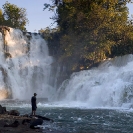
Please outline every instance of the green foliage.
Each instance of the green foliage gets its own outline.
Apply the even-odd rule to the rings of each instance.
[[[4,21],[2,9],[0,9],[0,25],[3,25],[3,21]]]
[[[50,54],[54,56],[55,57],[59,55],[57,54],[61,55],[60,54],[59,52],[60,52],[59,48],[60,48],[59,38],[60,36],[60,32],[58,28],[55,28],[51,29],[48,27],[44,28],[46,29],[41,29],[37,32],[41,33],[41,34],[46,41],[48,41],[49,48],[50,50]]]
[[[28,19],[26,17],[26,9],[17,7],[16,5],[8,3],[7,1],[3,6],[3,10],[4,10],[3,14],[4,18],[4,25],[9,26],[15,28],[17,28],[23,31],[27,30],[26,29],[25,27],[28,22]]]
[[[128,9],[126,6],[127,2],[131,2],[131,0],[126,0],[122,1],[118,0],[68,0],[59,1],[61,0],[56,0],[51,7],[57,6],[56,10],[57,14],[56,21],[60,30],[58,33],[59,37],[59,52],[58,59],[64,62],[72,68],[70,69],[79,69],[82,65],[85,69],[89,67],[95,63],[99,62],[102,60],[107,58],[125,54],[132,53],[133,43],[133,29],[132,20],[128,20]]]
[[[3,15],[2,10],[1,8],[0,10],[0,19],[1,19]]]

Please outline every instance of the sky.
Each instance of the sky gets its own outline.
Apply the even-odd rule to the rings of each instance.
[[[26,25],[26,28],[28,32],[38,32],[41,28],[45,29],[44,28],[51,26],[51,28],[55,27],[57,25],[55,24],[54,23],[52,27],[53,20],[51,19],[50,18],[55,15],[54,14],[53,12],[47,10],[43,11],[44,5],[44,3],[49,3],[50,5],[51,1],[52,0],[0,0],[0,7],[2,10],[2,4],[3,6],[6,2],[7,1],[12,4],[14,4],[21,8],[25,8],[26,9],[27,17],[29,21],[29,24]],[[130,14],[129,15],[130,17],[132,13],[133,15],[133,4],[128,4]]]
[[[53,22],[54,21],[49,18],[55,14],[51,11],[45,10],[43,12],[44,4],[45,3],[51,3],[51,0],[0,0],[0,7],[2,10],[2,7],[6,2],[7,1],[12,4],[14,4],[21,8],[25,8],[26,9],[27,17],[29,21],[29,24],[26,25],[26,28],[28,32],[38,32],[42,27],[43,29],[50,26],[52,27],[54,27],[57,25],[55,24],[52,26],[51,26]]]

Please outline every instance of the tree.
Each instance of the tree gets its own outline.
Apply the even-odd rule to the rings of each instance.
[[[4,25],[3,24],[4,19],[2,9],[0,9],[0,25]]]
[[[79,68],[81,62],[81,65],[86,64],[87,67],[90,63],[91,64],[99,62],[104,59],[118,55],[119,55],[123,54],[127,52],[123,52],[121,53],[117,51],[123,51],[119,49],[125,48],[124,49],[124,51],[128,51],[126,46],[128,46],[126,44],[130,45],[130,50],[133,46],[133,36],[132,38],[133,29],[132,20],[128,20],[128,10],[126,6],[126,2],[131,2],[131,0],[75,0],[56,0],[53,4],[57,6],[57,17],[55,17],[55,21],[56,21],[60,29],[60,37],[59,41],[61,54],[59,57],[62,61],[67,62],[67,64],[71,65],[71,68]],[[55,6],[50,6],[50,10],[51,8]]]
[[[3,13],[5,21],[5,24],[8,26],[12,26],[10,27],[21,29],[19,30],[25,31],[26,29],[25,27],[28,22],[28,19],[26,17],[26,9],[24,8],[20,8],[13,4],[11,4],[7,2],[3,5],[3,7],[4,13]]]

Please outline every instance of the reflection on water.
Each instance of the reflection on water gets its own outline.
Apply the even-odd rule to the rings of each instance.
[[[133,114],[132,112],[133,110],[105,109],[83,109],[75,108],[47,107],[44,103],[44,108],[43,106],[39,106],[37,110],[37,114],[50,118],[54,120],[54,123],[50,123],[46,122],[42,125],[44,129],[48,128],[52,130],[50,131],[55,131],[57,130],[66,133],[132,133],[133,129]],[[25,104],[25,106],[21,106],[19,102],[19,106],[16,104],[9,106],[9,103],[7,109],[7,110],[14,109],[15,109],[19,110],[21,114],[30,114],[31,112],[31,107],[29,103]]]

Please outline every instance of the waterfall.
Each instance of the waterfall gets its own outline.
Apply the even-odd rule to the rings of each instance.
[[[132,107],[133,99],[133,55],[128,55],[117,57],[116,58],[103,61],[96,69],[96,67],[89,70],[85,70],[78,72],[73,73],[70,78],[65,80],[58,89],[52,86],[56,86],[56,81],[55,77],[58,77],[59,72],[52,73],[52,68],[53,58],[49,54],[48,47],[45,41],[39,34],[29,33],[24,33],[19,30],[10,28],[4,31],[0,27],[0,100],[8,98],[23,100],[28,99],[32,96],[35,91],[38,98],[47,98],[52,101],[55,101],[59,103],[67,104],[70,106],[74,106],[78,103],[78,106],[93,107]]]
[[[10,98],[17,99],[28,99],[32,96],[34,92],[36,92],[40,98],[47,98],[51,96],[53,91],[53,87],[50,84],[51,64],[53,61],[53,57],[49,56],[48,47],[44,39],[43,40],[39,34],[28,33],[24,33],[19,30],[15,29],[9,28],[9,31],[5,31],[4,38],[2,32],[0,32],[0,99]]]
[[[58,90],[57,95],[57,97],[56,97],[58,101],[62,101],[65,103],[69,103],[73,106],[75,106],[75,104],[78,104],[78,106],[95,107],[132,107],[133,99],[133,55],[127,55],[120,57],[116,57],[116,58],[104,61],[99,67],[91,69],[92,70],[85,70],[78,72],[72,74],[70,78],[64,81]]]

